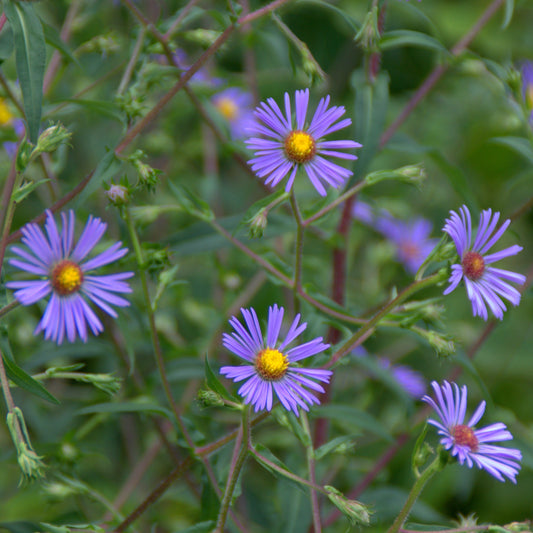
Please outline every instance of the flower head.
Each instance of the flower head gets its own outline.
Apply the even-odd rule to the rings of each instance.
[[[248,129],[251,125],[253,120],[252,105],[252,94],[235,87],[230,87],[214,95],[212,99],[212,103],[222,116],[226,119],[229,124],[231,134],[234,139],[239,139],[245,137]]]
[[[11,250],[22,259],[10,259],[9,264],[39,277],[39,279],[9,282],[6,286],[15,290],[15,298],[23,305],[30,305],[51,294],[44,314],[34,333],[44,332],[45,338],[61,344],[66,336],[68,342],[75,342],[77,334],[86,343],[88,325],[93,334],[97,335],[104,330],[100,320],[88,304],[87,300],[91,301],[112,317],[116,317],[117,313],[109,304],[121,307],[130,305],[128,301],[113,293],[130,293],[132,288],[124,280],[133,276],[132,272],[107,275],[94,275],[91,271],[115,261],[124,256],[129,251],[118,242],[91,259],[86,258],[103,236],[107,225],[98,218],[90,216],[84,229],[76,244],[74,242],[75,216],[72,210],[67,214],[61,213],[62,227],[59,231],[51,211],[46,212],[46,237],[37,224],[29,223],[22,230],[22,242],[28,250],[13,246]]]
[[[445,295],[453,291],[463,278],[466,286],[468,296],[472,303],[473,312],[474,316],[480,316],[486,321],[488,317],[487,304],[496,318],[501,320],[506,307],[501,297],[507,299],[515,306],[519,304],[521,296],[518,290],[511,286],[505,281],[511,281],[520,285],[524,283],[525,279],[523,275],[493,267],[489,265],[503,258],[514,255],[524,249],[518,245],[514,245],[499,252],[487,254],[488,250],[498,241],[510,224],[510,220],[506,220],[495,233],[495,229],[500,215],[499,211],[493,214],[491,209],[482,211],[479,225],[475,239],[472,245],[472,231],[471,216],[467,207],[463,205],[460,209],[460,215],[450,210],[451,217],[447,219],[443,229],[453,240],[457,249],[461,262],[452,266],[452,273],[449,279],[450,285],[444,292]]]
[[[255,157],[248,162],[259,178],[266,178],[265,184],[275,186],[290,173],[285,190],[289,191],[292,187],[297,170],[303,166],[312,184],[320,195],[325,196],[326,192],[323,182],[335,188],[342,186],[347,178],[351,176],[352,172],[330,161],[322,156],[329,156],[343,159],[356,160],[356,156],[337,151],[361,147],[359,143],[347,140],[341,141],[326,141],[322,139],[327,135],[351,124],[351,119],[338,120],[346,113],[343,106],[334,106],[328,109],[330,97],[322,98],[309,124],[306,123],[309,99],[309,88],[295,92],[295,120],[293,120],[289,93],[285,93],[285,116],[272,97],[255,109],[255,114],[258,120],[248,130],[253,134],[262,135],[268,138],[254,137],[245,142],[249,148],[255,151]]]
[[[426,393],[426,382],[421,374],[410,367],[406,365],[400,365],[392,364],[390,360],[382,357],[379,361],[381,368],[389,369],[396,382],[404,389],[407,394],[413,398],[419,399]]]
[[[233,316],[229,321],[235,331],[231,334],[223,334],[223,343],[226,348],[249,364],[238,366],[225,366],[220,369],[220,373],[236,382],[246,380],[238,392],[243,397],[246,404],[253,404],[256,412],[262,409],[272,410],[274,391],[284,407],[298,416],[298,406],[308,411],[310,405],[321,402],[306,388],[322,393],[325,389],[314,380],[328,383],[332,372],[327,370],[301,368],[295,365],[298,361],[317,354],[327,349],[329,345],[323,343],[321,337],[286,350],[287,346],[293,342],[306,328],[306,322],[299,325],[300,315],[297,315],[283,341],[278,343],[284,313],[284,309],[274,305],[269,308],[266,341],[263,336],[255,309],[241,309],[247,329]]]
[[[422,217],[415,217],[408,221],[403,221],[394,217],[384,209],[375,212],[371,206],[359,199],[352,208],[352,216],[385,236],[395,247],[398,260],[410,274],[415,274],[437,243],[437,239],[430,238],[432,226],[430,221]]]
[[[470,469],[475,463],[479,469],[484,469],[498,480],[504,481],[504,476],[516,483],[516,476],[521,467],[518,462],[522,457],[520,450],[498,446],[489,443],[511,440],[512,436],[503,423],[495,423],[480,429],[473,429],[484,413],[486,402],[482,401],[468,422],[465,423],[467,396],[467,386],[459,387],[453,382],[453,387],[445,380],[441,386],[435,380],[431,383],[437,401],[426,395],[421,399],[431,405],[439,417],[440,421],[429,419],[427,422],[438,428],[438,434],[443,437],[440,442],[446,450],[450,450],[451,455],[456,457],[460,464],[466,463]]]
[[[431,239],[432,224],[426,219],[422,217],[417,217],[405,222],[394,218],[389,215],[381,217],[376,221],[376,229],[389,239],[395,246],[398,259],[404,266],[408,272],[415,274],[433,249],[437,243],[437,239]]]

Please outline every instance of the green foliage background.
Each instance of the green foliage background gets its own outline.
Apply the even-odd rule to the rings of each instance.
[[[182,186],[208,203],[224,227],[256,252],[292,272],[295,225],[289,211],[278,209],[269,216],[266,234],[253,241],[240,223],[247,209],[268,192],[233,159],[233,153],[246,160],[250,155],[240,141],[218,142],[182,90],[123,155],[142,149],[146,163],[162,172],[153,191],[139,190],[133,196],[131,210],[150,264],[150,289],[154,295],[162,273],[177,265],[177,274],[161,294],[155,314],[169,380],[196,446],[205,445],[238,426],[238,413],[218,407],[202,408],[195,397],[205,385],[205,354],[215,370],[232,359],[219,341],[229,316],[252,304],[262,317],[273,302],[292,308],[292,293],[217,233],[183,209]],[[503,28],[504,10],[500,9],[462,55],[453,59],[446,52],[466,34],[489,4],[488,0],[389,0],[385,20],[386,31],[411,30],[432,37],[419,46],[398,46],[382,52],[381,69],[389,78],[390,96],[384,114],[390,125],[434,67],[449,62],[450,69],[414,111],[385,148],[369,161],[368,172],[423,162],[428,177],[420,188],[389,180],[366,190],[361,198],[406,220],[415,213],[431,220],[437,238],[449,211],[465,203],[476,213],[489,207],[508,218],[532,197],[532,137],[512,75],[521,60],[533,58],[533,3],[517,0],[509,25]],[[54,379],[43,382],[60,406],[13,387],[14,398],[23,411],[35,449],[48,465],[46,480],[20,485],[16,455],[7,428],[0,428],[0,526],[12,532],[53,531],[33,524],[102,524],[106,502],[112,502],[150,447],[160,448],[119,511],[125,518],[189,451],[174,426],[167,433],[171,454],[159,442],[156,427],[172,426],[172,418],[154,362],[142,291],[136,279],[130,307],[120,311],[118,320],[105,320],[105,334],[86,343],[58,346],[32,334],[45,306],[19,307],[4,317],[16,363],[32,376],[54,367],[83,363],[83,373],[112,373],[123,381],[120,392],[112,396],[90,384]],[[47,68],[51,63],[67,11],[74,14],[58,71],[43,99],[42,125],[59,121],[73,134],[69,142],[48,157],[49,170],[58,180],[38,188],[17,207],[12,228],[18,229],[101,166],[88,187],[67,206],[76,210],[79,228],[90,213],[108,222],[107,238],[131,244],[118,210],[108,204],[103,185],[126,177],[132,185],[140,178],[133,163],[111,156],[127,129],[149,111],[176,82],[176,71],[164,63],[161,47],[147,33],[130,82],[120,96],[116,92],[139,35],[139,25],[125,6],[102,0],[42,1],[31,5],[45,25]],[[507,312],[470,362],[466,356],[487,325],[475,317],[462,287],[438,302],[444,309],[437,326],[455,338],[457,354],[444,359],[407,329],[381,327],[364,345],[370,353],[407,363],[431,380],[442,380],[457,368],[463,371],[457,382],[470,385],[470,413],[483,398],[489,404],[484,422],[504,421],[525,457],[517,485],[499,483],[484,472],[452,464],[430,482],[409,519],[413,522],[453,527],[452,519],[475,512],[482,524],[530,520],[533,509],[532,312],[531,288],[526,289],[520,306]],[[312,422],[322,413],[331,423],[329,438],[348,436],[348,444],[317,462],[317,475],[346,494],[374,468],[377,458],[404,432],[407,441],[359,498],[375,512],[368,530],[384,532],[398,513],[413,482],[411,452],[422,425],[415,415],[422,407],[351,355],[337,370],[330,405],[312,410]],[[345,106],[354,123],[348,137],[358,140],[354,82],[364,63],[364,52],[354,38],[369,8],[366,1],[342,0],[335,2],[294,0],[276,13],[306,46],[328,77],[311,87],[312,102],[329,93],[334,104]],[[258,99],[276,98],[311,85],[299,52],[268,15],[233,35],[207,64],[209,75],[231,86],[250,87],[246,72],[247,50],[256,59]],[[347,245],[346,309],[355,316],[367,316],[413,280],[395,260],[392,245],[370,229],[354,222]],[[238,484],[236,509],[252,531],[305,532],[311,524],[309,492],[249,461]],[[200,461],[136,522],[133,531],[185,531],[196,524],[216,519],[219,504]],[[211,42],[231,21],[228,1],[197,1],[172,37],[171,46],[184,50],[193,62]],[[305,239],[303,283],[310,294],[330,297],[332,278],[331,258],[340,209],[321,219]],[[281,412],[254,429],[254,440],[270,449],[289,469],[305,477],[305,452]],[[512,225],[500,247],[518,243],[525,249],[503,267],[526,274],[531,268],[532,213],[528,208]],[[185,2],[141,0],[135,5],[164,33],[176,19]],[[308,323],[307,339],[326,335],[330,325],[338,326],[345,341],[353,329],[302,303],[302,316]],[[18,97],[17,68],[7,25],[0,33],[1,74]],[[332,191],[324,202],[301,174],[295,191],[305,215],[312,214],[338,196]],[[227,126],[209,101],[219,88],[210,84],[190,83],[196,98],[227,138]],[[227,445],[210,457],[219,486],[224,487],[232,447]],[[33,182],[45,178],[42,164],[36,161],[25,171]],[[128,254],[116,270],[136,270],[133,254]],[[344,532],[350,527],[342,517],[324,530]],[[12,161],[1,154],[0,176],[7,176]],[[440,298],[442,287],[424,291],[423,298]],[[525,156],[510,138],[522,138],[528,147]],[[15,140],[12,130],[5,125],[0,140]],[[17,275],[5,262],[6,280]],[[323,501],[325,519],[335,509]],[[252,1],[250,11],[267,4]],[[210,524],[189,531],[210,531]]]

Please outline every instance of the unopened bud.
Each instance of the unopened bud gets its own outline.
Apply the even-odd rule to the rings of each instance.
[[[109,189],[105,193],[110,202],[117,207],[125,205],[129,202],[129,192],[127,188],[121,185],[112,184]]]
[[[24,420],[22,412],[17,406],[12,411],[7,414],[7,425],[16,448],[18,463],[23,475],[23,479],[29,481],[44,477],[44,470],[45,466],[40,457],[36,454],[31,445]]]
[[[201,407],[205,408],[213,406],[220,406],[224,405],[224,403],[221,396],[215,392],[211,390],[200,390],[198,393],[198,400],[201,406]]]
[[[263,235],[268,223],[268,211],[265,209],[260,209],[254,216],[250,218],[249,223],[249,233],[251,238],[261,238]]]
[[[71,133],[62,125],[58,123],[44,130],[39,137],[33,155],[45,152],[53,152],[62,144],[70,139]]]
[[[378,8],[374,7],[371,11],[368,12],[359,31],[353,39],[364,49],[374,51],[375,47],[380,35],[378,25]]]
[[[328,491],[328,497],[333,504],[348,518],[353,525],[359,524],[364,525],[368,525],[370,522],[370,512],[366,506],[357,500],[352,500],[345,498],[343,494],[332,486],[327,485],[323,487]]]

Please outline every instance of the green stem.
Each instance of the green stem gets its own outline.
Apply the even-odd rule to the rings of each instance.
[[[416,480],[410,492],[407,500],[394,522],[387,532],[388,533],[398,533],[405,522],[411,510],[425,485],[434,474],[443,468],[443,463],[440,454],[438,454],[434,460],[420,475]]]
[[[302,217],[293,191],[291,191],[290,201],[294,216],[297,225],[295,258],[294,277],[293,287],[294,307],[295,313],[299,313],[300,307],[300,301],[298,296],[302,289],[302,271],[303,251],[304,233],[305,229],[303,225]]]
[[[20,303],[16,300],[14,300],[8,304],[0,309],[0,318],[14,309],[20,305]]]
[[[307,437],[306,450],[307,462],[309,474],[309,480],[312,485],[316,485],[315,460],[315,455],[308,418],[306,413],[302,412],[301,417],[302,427]],[[310,496],[314,529],[314,533],[322,533],[322,527],[320,513],[320,509],[317,491],[313,489],[310,492]]]
[[[242,468],[247,457],[250,444],[250,427],[249,418],[250,410],[248,406],[243,409],[243,416],[239,432],[237,437],[231,462],[226,485],[215,529],[214,528],[213,533],[223,533],[224,528],[235,487]]]
[[[180,412],[173,397],[166,373],[163,356],[156,327],[154,312],[149,293],[145,269],[144,257],[138,236],[128,208],[124,208],[124,216],[127,226],[137,262],[146,308],[148,314],[151,338],[156,362],[167,400],[173,411],[178,425],[188,444],[192,448],[194,445],[189,436],[181,417]]]
[[[342,357],[351,351],[355,347],[359,345],[379,323],[383,318],[395,308],[415,293],[423,289],[431,286],[445,279],[447,274],[444,270],[436,273],[421,280],[414,282],[406,288],[386,305],[369,320],[347,341],[343,345],[332,357],[330,361],[325,365],[326,369],[330,367],[334,364]]]
[[[357,184],[344,193],[335,200],[325,207],[320,210],[316,213],[303,221],[302,224],[305,228],[309,225],[322,217],[332,210],[337,208],[337,207],[356,194],[361,191],[364,187],[368,185],[366,181],[362,180]]]
[[[270,469],[274,470],[285,477],[294,481],[298,483],[306,486],[315,491],[321,492],[323,494],[327,496],[328,492],[321,486],[311,482],[283,468],[259,453],[253,446],[249,446],[249,451],[254,458],[261,464],[266,465]]]

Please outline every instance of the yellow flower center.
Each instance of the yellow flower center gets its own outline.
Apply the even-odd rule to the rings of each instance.
[[[277,350],[269,348],[267,348],[259,352],[255,360],[255,367],[260,376],[265,380],[270,381],[276,381],[282,378],[285,374],[289,365],[288,359],[284,354]]]
[[[455,444],[469,447],[471,451],[475,452],[478,448],[479,442],[473,430],[469,426],[463,425],[457,425],[451,431]]]
[[[485,262],[483,258],[479,253],[472,251],[468,251],[465,255],[462,262],[463,270],[465,276],[471,280],[475,281],[481,278],[485,270]]]
[[[219,112],[230,122],[236,120],[238,116],[239,111],[238,107],[235,102],[231,98],[223,97],[218,100],[215,105]]]
[[[0,126],[9,125],[13,118],[13,116],[7,104],[4,99],[0,98]]]
[[[70,295],[74,292],[78,291],[82,284],[84,278],[83,273],[78,265],[71,261],[63,260],[54,267],[51,274],[51,283],[56,293],[62,296]]]
[[[309,134],[302,131],[296,130],[289,133],[284,142],[285,153],[290,160],[300,164],[307,162],[313,158],[316,152],[316,144],[314,138]]]

